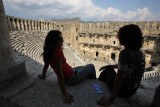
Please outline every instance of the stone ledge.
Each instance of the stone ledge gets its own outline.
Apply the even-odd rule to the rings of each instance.
[[[14,79],[21,76],[26,74],[26,69],[25,62],[16,62],[16,63],[12,65],[7,67],[8,68],[2,69],[0,71],[1,75],[0,76],[0,83],[8,81],[12,79]]]

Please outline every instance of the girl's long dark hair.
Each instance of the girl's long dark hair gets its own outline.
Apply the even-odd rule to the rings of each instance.
[[[143,43],[143,39],[141,30],[137,25],[131,24],[129,25],[127,25],[120,28],[119,31],[118,37],[121,45],[123,45],[130,49],[139,49],[141,48]]]
[[[59,35],[63,34],[59,31],[57,30],[53,30],[51,31],[47,34],[47,35],[45,39],[44,47],[43,50],[44,48],[43,57],[44,63],[47,63],[49,59],[53,56],[54,51],[57,47],[57,43],[58,41],[62,41],[63,43],[63,38]]]

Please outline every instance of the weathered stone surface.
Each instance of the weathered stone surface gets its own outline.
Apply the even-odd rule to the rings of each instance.
[[[25,62],[16,62],[11,65],[5,68],[1,69],[0,70],[1,75],[0,76],[0,82],[4,82],[8,80],[12,80],[14,78],[15,79],[16,78],[17,79],[23,75],[27,74],[26,73],[26,71]]]
[[[156,89],[153,100],[153,103],[152,103],[154,107],[160,107],[160,84]]]
[[[3,5],[2,0],[0,0],[0,61],[1,59],[0,63],[0,67],[1,69],[7,67],[7,66],[12,64],[14,61],[13,49],[12,48],[9,36],[9,32],[7,24],[6,19],[5,13]]]
[[[0,0],[0,75],[1,73],[0,78],[0,82],[2,82],[17,76],[23,74],[25,74],[25,65],[24,61],[23,63],[16,62],[14,56],[13,52],[13,48],[12,48],[10,39],[8,27],[7,23],[4,9],[3,5],[2,0]]]

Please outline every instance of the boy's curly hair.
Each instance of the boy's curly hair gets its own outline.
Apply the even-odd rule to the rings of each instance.
[[[127,25],[120,28],[119,31],[118,37],[121,45],[125,46],[126,48],[133,49],[139,49],[141,48],[143,43],[143,39],[141,30],[137,25],[131,24],[129,25]]]

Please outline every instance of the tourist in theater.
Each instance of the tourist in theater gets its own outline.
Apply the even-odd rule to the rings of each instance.
[[[85,66],[80,66],[72,68],[66,61],[66,59],[64,56],[62,48],[63,44],[63,39],[62,34],[60,31],[56,30],[53,30],[49,32],[45,39],[44,48],[43,58],[44,62],[44,66],[42,74],[40,74],[37,76],[41,79],[45,79],[46,77],[46,73],[49,66],[50,65],[52,69],[53,69],[57,76],[60,89],[61,89],[61,91],[64,103],[70,104],[71,103],[74,101],[74,97],[70,94],[67,91],[65,87],[65,83],[67,85],[75,85],[88,78],[91,79],[96,79],[96,73],[95,68],[93,64],[89,64]]]
[[[102,106],[111,104],[115,99],[117,96],[127,98],[131,96],[136,92],[139,87],[143,74],[145,70],[145,58],[142,50],[141,49],[143,42],[143,40],[142,33],[140,29],[137,25],[129,24],[131,25],[127,25],[120,28],[118,34],[119,43],[124,46],[124,49],[120,51],[118,64],[114,65],[107,65],[100,68],[100,72],[102,69],[102,71],[98,79],[105,82],[107,84],[111,91],[111,93],[110,97],[107,97],[103,96],[98,102],[97,100],[97,105],[98,105]],[[114,68],[118,68],[117,74],[114,69]]]

